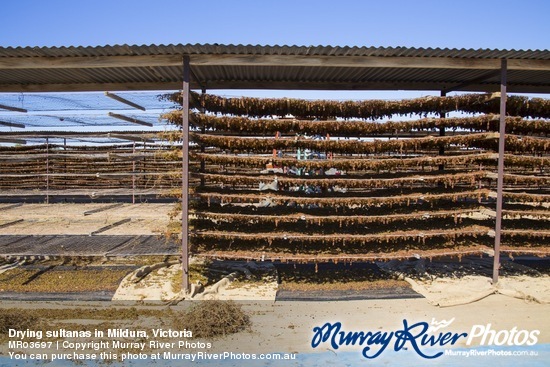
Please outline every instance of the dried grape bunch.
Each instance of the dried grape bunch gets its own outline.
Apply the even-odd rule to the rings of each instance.
[[[425,116],[429,114],[441,114],[454,111],[474,114],[479,113],[487,114],[498,113],[500,109],[500,98],[490,94],[469,94],[441,97],[428,96],[420,98],[390,101],[386,100],[343,101],[325,100],[307,100],[288,98],[255,98],[251,97],[227,98],[210,94],[199,94],[191,91],[191,108],[204,109],[210,112],[253,117],[280,116],[292,115],[299,118],[315,118],[326,119],[335,117],[369,119],[373,120],[387,118],[396,115],[414,115]],[[550,99],[530,98],[522,96],[507,96],[507,115],[534,118],[550,118]],[[181,92],[162,96],[181,105],[182,100]]]
[[[499,115],[492,114],[470,117],[428,118],[409,121],[398,121],[370,122],[363,120],[325,120],[327,121],[270,118],[271,119],[259,119],[241,116],[215,115],[196,113],[190,113],[190,126],[196,129],[203,128],[209,131],[218,131],[237,132],[243,134],[270,134],[274,135],[278,132],[284,134],[298,134],[344,136],[370,136],[378,134],[393,134],[397,136],[401,133],[417,131],[431,131],[442,128],[469,132],[499,131]],[[512,134],[536,134],[547,135],[550,131],[550,121],[544,120],[529,120],[518,117],[506,117],[506,132]],[[178,126],[182,126],[182,114],[180,110],[167,113],[161,117]]]
[[[496,183],[500,118],[499,113],[500,98],[499,94],[470,94],[442,97],[425,97],[398,101],[376,100],[353,101],[305,100],[286,98],[226,98],[214,95],[191,93],[189,126],[191,179],[197,184],[190,190],[193,228],[191,239],[193,251],[201,256],[232,259],[274,260],[303,262],[346,261],[441,256],[459,256],[486,253],[493,243],[491,232]],[[550,201],[548,167],[549,163],[550,101],[543,99],[509,96],[507,105],[504,185],[505,225],[502,234],[504,251],[525,251],[538,254],[548,241],[547,231],[543,230],[549,215],[541,204]],[[182,127],[182,109],[163,115],[173,125]],[[474,116],[437,118],[431,116],[454,111]],[[171,141],[181,141],[181,131],[169,132]],[[412,120],[388,120],[396,116],[420,116]],[[176,102],[181,101],[181,94],[165,96]],[[527,245],[513,245],[514,238],[521,238]]]

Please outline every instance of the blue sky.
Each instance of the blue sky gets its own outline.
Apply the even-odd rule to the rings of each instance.
[[[550,0],[291,0],[268,1],[264,0],[0,0],[0,46],[90,46],[124,44],[164,44],[209,43],[230,44],[358,46],[517,49],[550,49]],[[361,92],[289,91],[217,91],[226,95],[248,95],[278,97],[351,99],[374,98],[411,98],[435,93],[423,92],[365,91]]]
[[[122,44],[165,44],[208,43],[231,44],[360,46],[516,49],[550,49],[550,0],[311,0],[193,0],[0,0],[0,47],[35,46],[90,46]],[[440,93],[427,91],[265,91],[216,90],[211,92],[230,96],[249,95],[263,97],[278,97],[346,99],[382,98],[387,99],[411,98]]]
[[[158,0],[154,1],[138,0],[2,0],[0,10],[0,46],[91,46],[111,44],[153,44],[186,43],[259,44],[382,46],[523,49],[550,49],[550,0],[544,0],[363,0],[295,0],[291,1],[233,0]]]

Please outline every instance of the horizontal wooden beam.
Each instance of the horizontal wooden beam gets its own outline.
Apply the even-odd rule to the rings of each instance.
[[[483,75],[472,80],[457,84],[444,90],[442,90],[442,93],[446,94],[452,91],[462,90],[462,88],[465,88],[473,84],[477,84],[485,81],[496,76],[500,75],[501,71],[502,70],[494,70],[487,72]]]
[[[437,91],[441,91],[453,86],[455,84],[440,82],[380,82],[376,81],[372,82],[365,81],[359,82],[350,81],[346,82],[317,82],[295,81],[211,81],[203,83],[209,91],[220,89],[268,89],[279,90],[283,89],[292,90],[354,90],[358,91],[365,90],[411,90],[418,91],[422,90]],[[515,84],[509,83],[507,88],[508,92],[515,93],[550,93],[550,85]],[[496,83],[480,83],[476,84],[469,84],[460,91],[483,92],[495,92],[500,90],[500,84]],[[191,86],[193,90],[199,88],[192,81]]]
[[[381,68],[437,68],[460,69],[500,69],[500,59],[461,58],[439,57],[399,57],[369,56],[279,55],[237,55],[225,54],[221,55],[203,54],[190,55],[191,66],[298,66],[313,67],[317,66],[330,67],[358,67]],[[0,69],[39,69],[102,68],[152,67],[167,66],[181,66],[183,55],[137,55],[135,56],[96,56],[46,57],[0,58]],[[508,70],[550,70],[550,60],[508,59]]]
[[[500,69],[501,59],[454,58],[434,57],[386,57],[364,56],[310,56],[288,55],[192,55],[190,61],[192,66],[253,66],[318,67],[398,68],[447,69]],[[513,59],[508,61],[508,70],[550,70],[550,60],[535,60]]]
[[[59,83],[37,84],[28,84],[23,83],[19,84],[0,84],[0,92],[71,92],[94,91],[103,91],[107,90],[116,91],[134,91],[157,90],[176,90],[181,89],[181,82],[177,80],[169,81],[148,82],[144,83],[138,82],[125,82],[117,83],[107,82],[103,83],[99,82],[91,83],[69,83],[63,84]]]
[[[86,57],[82,56],[68,57],[32,57],[0,58],[0,69],[69,69],[74,68],[78,69],[101,68],[118,68],[168,66],[181,66],[184,58],[180,55],[139,55],[137,56],[102,56]]]
[[[117,101],[143,111],[145,111],[147,110],[143,107],[135,103],[117,95],[106,91],[105,93],[104,91],[105,96],[106,96]]]
[[[0,139],[0,143],[8,143],[24,145],[27,143],[26,140],[17,139],[1,138]]]
[[[23,124],[14,123],[10,122],[0,121],[0,125],[2,126],[13,127],[21,128],[25,128],[25,125]]]
[[[204,87],[209,90],[224,89],[277,89],[298,90],[426,90],[439,91],[454,87],[457,83],[431,82],[412,82],[404,81],[394,82],[390,81],[384,82],[376,81],[311,82],[298,80],[280,81],[258,80],[224,80],[202,81],[198,82],[191,80],[191,89],[200,89]],[[80,83],[58,84],[0,84],[0,92],[65,92],[114,90],[121,91],[165,90],[170,91],[181,89],[181,81],[168,81],[170,82],[126,83]],[[550,84],[520,84],[509,81],[507,91],[513,93],[550,93]],[[459,90],[463,91],[495,92],[500,90],[500,83],[483,83],[469,84]]]
[[[109,136],[111,138],[139,142],[145,142],[154,143],[154,140],[148,139],[145,137],[133,135],[115,134],[110,133]]]
[[[0,104],[0,109],[3,109],[11,111],[18,112],[27,113],[28,111],[26,109],[9,106]]]
[[[153,127],[153,124],[134,118],[110,112],[107,114],[111,117],[119,119],[124,121],[141,125],[146,126]]]

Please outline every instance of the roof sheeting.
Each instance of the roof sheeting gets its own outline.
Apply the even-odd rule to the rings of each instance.
[[[500,59],[504,58],[515,59],[550,60],[550,52],[546,50],[514,50],[480,49],[419,48],[397,47],[320,46],[238,45],[199,44],[173,45],[112,45],[89,47],[76,46],[62,47],[0,47],[0,57],[70,57],[83,56],[87,57],[104,56],[140,56],[163,55],[189,55],[204,54],[221,55],[225,54],[248,55],[274,55],[327,56],[365,56],[388,57],[432,57],[488,59]]]
[[[499,71],[501,58],[508,60],[508,91],[550,93],[550,50],[517,50],[363,47],[227,45],[209,44],[180,45],[123,45],[88,47],[50,47],[0,48],[0,92],[43,91],[144,90],[180,89],[182,82],[182,60],[185,55],[190,57],[192,76],[192,88],[221,89],[267,89],[386,90],[444,90],[493,91],[499,89],[499,75],[490,72]]]

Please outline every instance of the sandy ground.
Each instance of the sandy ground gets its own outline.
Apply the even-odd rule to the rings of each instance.
[[[25,204],[18,207],[2,210],[6,205],[0,206],[0,225],[20,219],[25,219],[23,221],[0,229],[0,235],[87,235],[113,223],[129,218],[131,221],[102,232],[101,235],[149,235],[156,234],[160,230],[165,229],[169,220],[168,214],[173,208],[173,204],[124,204],[120,206],[88,215],[83,214],[92,210],[109,207],[114,204]]]
[[[501,295],[494,295],[470,304],[446,308],[433,307],[424,299],[378,300],[332,302],[278,302],[270,304],[263,303],[253,304],[245,307],[254,313],[252,333],[242,333],[226,339],[218,347],[245,351],[252,350],[262,351],[271,347],[283,352],[311,352],[312,329],[316,326],[321,326],[327,322],[341,322],[346,331],[388,331],[403,329],[403,318],[412,323],[423,321],[430,323],[434,319],[438,321],[456,319],[447,330],[455,332],[469,332],[474,324],[486,325],[490,323],[493,330],[510,330],[515,327],[527,330],[542,330],[538,343],[550,343],[550,320],[547,316],[550,310],[550,306],[525,301]],[[325,347],[317,351],[326,351]],[[463,342],[456,346],[464,346]]]
[[[208,352],[228,352],[259,353],[274,352],[301,353],[324,352],[332,349],[326,343],[314,350],[311,346],[314,328],[329,322],[341,322],[344,331],[389,332],[403,329],[403,319],[410,323],[454,320],[443,332],[470,333],[474,325],[484,325],[493,330],[541,330],[537,344],[550,343],[550,304],[538,302],[531,297],[517,298],[495,292],[474,302],[447,307],[436,306],[430,293],[443,295],[446,299],[454,297],[471,297],[490,288],[489,279],[442,279],[422,286],[426,289],[427,298],[378,300],[309,302],[275,301],[277,283],[273,281],[257,282],[247,285],[243,282],[236,282],[220,288],[211,298],[224,299],[237,299],[250,316],[252,324],[251,329],[219,339],[212,340],[212,347]],[[26,302],[0,301],[0,307],[13,308],[50,308],[79,307],[83,308],[128,307],[181,310],[194,304],[195,300],[185,300],[175,306],[167,306],[158,301],[170,299],[176,295],[168,281],[178,269],[178,265],[156,271],[136,285],[129,283],[129,277],[121,283],[113,302]],[[519,288],[532,294],[546,297],[550,288],[550,277],[533,278],[503,277],[499,286],[503,289]],[[361,348],[349,346],[336,351],[357,350]],[[466,347],[464,337],[455,347]],[[470,348],[479,345],[481,338],[476,338]],[[145,327],[145,325],[135,325],[131,328]]]
[[[490,325],[492,330],[510,330],[515,327],[519,330],[540,330],[541,334],[537,343],[550,343],[550,304],[541,303],[529,297],[523,297],[511,293],[520,289],[535,296],[548,295],[550,288],[550,277],[535,278],[519,277],[501,278],[498,288],[494,287],[490,295],[468,303],[446,307],[436,307],[430,298],[382,300],[312,302],[285,302],[247,301],[245,308],[251,313],[254,326],[252,332],[235,335],[215,344],[218,348],[240,351],[260,352],[271,349],[283,352],[312,352],[311,341],[313,328],[328,322],[341,322],[345,331],[389,331],[403,329],[403,318],[412,323],[423,321],[428,322],[455,319],[445,331],[470,333],[473,325]],[[475,279],[475,283],[464,286],[473,279],[449,279],[441,280],[446,286],[444,290],[449,298],[473,298],[486,288],[477,289],[480,283],[490,283],[487,279]],[[434,286],[425,287],[432,293],[443,292],[438,281]],[[510,295],[494,292],[495,288],[508,290]],[[455,346],[465,346],[464,340]],[[326,347],[314,351],[327,351]],[[249,291],[248,296],[254,296],[254,292]],[[523,283],[528,283],[530,287],[525,287]]]
[[[549,306],[501,295],[492,295],[477,302],[459,306],[442,308],[432,306],[424,299],[418,298],[414,299],[312,302],[286,302],[252,301],[242,302],[243,308],[251,314],[252,327],[250,331],[246,331],[213,341],[212,351],[233,351],[265,353],[270,352],[296,352],[305,353],[327,351],[325,347],[313,350],[310,345],[314,326],[321,326],[327,322],[341,322],[346,331],[389,331],[403,329],[403,318],[411,322],[425,321],[429,323],[434,319],[438,321],[455,319],[447,330],[453,332],[470,332],[473,325],[490,325],[492,330],[510,330],[516,326],[519,330],[541,330],[537,343],[550,343],[550,319],[548,318]],[[39,307],[74,307],[74,304],[65,304],[61,302],[51,303],[44,302]],[[5,301],[0,304],[3,307],[21,307],[22,303]],[[85,303],[82,307],[101,307],[97,304]],[[37,307],[31,303],[27,303],[22,307]],[[463,342],[456,346],[464,346]]]
[[[438,279],[430,283],[417,284],[418,288],[427,298],[410,299],[313,302],[275,302],[276,283],[222,288],[213,299],[239,299],[252,317],[253,326],[251,331],[237,334],[215,342],[213,349],[222,351],[227,350],[246,352],[265,352],[269,350],[281,352],[314,352],[310,346],[313,328],[328,322],[341,322],[345,331],[387,331],[403,329],[403,318],[412,323],[423,321],[428,322],[455,319],[446,331],[470,333],[473,325],[490,325],[492,330],[510,330],[515,327],[519,330],[541,330],[538,343],[550,343],[550,304],[546,303],[550,289],[550,276],[537,278],[519,277],[502,277],[497,288],[492,286],[489,277],[465,277],[461,279]],[[128,294],[139,294],[138,298],[154,301],[159,294],[170,297],[176,293],[165,293],[161,277],[176,270],[177,266],[154,275],[144,286],[132,288],[123,283],[117,292],[119,299],[131,299]],[[466,346],[464,341],[456,346]]]
[[[515,327],[519,330],[541,330],[537,344],[550,343],[550,320],[547,316],[550,310],[549,306],[501,295],[492,295],[477,302],[459,306],[442,308],[432,306],[424,299],[408,299],[318,302],[294,302],[248,301],[240,302],[251,317],[252,326],[250,331],[245,331],[212,341],[211,351],[222,352],[226,351],[256,353],[279,352],[300,353],[324,352],[330,349],[328,344],[313,350],[311,343],[314,327],[321,326],[327,322],[341,322],[345,331],[393,331],[403,329],[403,320],[406,319],[409,323],[438,321],[455,319],[445,331],[460,333],[465,332],[469,333],[474,325],[489,325],[492,330],[511,330]],[[48,308],[75,307],[75,304],[62,302],[50,303],[45,302],[39,306]],[[4,307],[21,307],[21,303],[4,301],[0,305]],[[81,307],[102,307],[93,303],[80,304]],[[454,346],[459,347],[467,346],[463,340]],[[344,347],[343,350],[356,350],[358,347]],[[479,340],[475,340],[471,347],[479,346]],[[28,303],[22,307],[37,307]],[[127,325],[132,328],[139,328],[140,325]],[[174,308],[184,307],[182,303]]]
[[[311,343],[314,327],[321,326],[327,322],[341,322],[345,331],[393,331],[403,329],[403,320],[407,319],[409,323],[455,320],[444,330],[458,333],[465,332],[469,333],[474,325],[490,325],[491,330],[511,330],[515,327],[519,330],[541,330],[537,344],[550,343],[550,321],[548,317],[550,306],[522,300],[502,295],[492,295],[477,302],[459,306],[443,308],[435,307],[423,299],[366,300],[358,301],[301,302],[246,301],[241,303],[251,317],[252,326],[250,331],[245,331],[223,338],[213,340],[211,351],[222,352],[226,351],[256,353],[276,352],[301,353],[324,352],[330,349],[327,344],[313,350]],[[5,301],[0,303],[0,307],[37,307],[27,303]],[[77,307],[73,304],[43,302],[39,306],[47,308]],[[85,303],[79,307],[107,307],[114,304]],[[357,347],[345,347],[341,350],[357,350]],[[454,346],[466,346],[463,340]],[[474,340],[472,347],[479,345],[479,340]],[[175,309],[186,306],[180,303]]]
[[[312,352],[311,341],[313,328],[328,322],[342,322],[344,330],[355,331],[390,331],[402,329],[404,318],[410,322],[455,320],[446,330],[456,332],[470,332],[473,325],[491,325],[492,330],[542,330],[537,343],[550,343],[550,276],[536,278],[520,277],[502,277],[497,287],[493,286],[487,277],[467,277],[459,279],[438,279],[432,282],[415,282],[414,288],[427,298],[380,300],[314,302],[275,302],[277,283],[273,280],[229,284],[219,288],[217,292],[207,297],[198,296],[194,298],[239,299],[251,316],[252,330],[214,341],[212,350],[243,352]],[[82,213],[110,204],[26,204],[19,207],[3,211],[0,206],[0,225],[20,218],[25,221],[0,229],[0,234],[88,234],[102,227],[126,218],[132,221],[102,233],[144,235],[153,234],[168,221],[168,213],[172,208],[172,204],[127,204],[87,216]],[[172,299],[177,295],[166,278],[171,278],[178,269],[174,266],[157,271],[138,284],[131,283],[128,276],[121,284],[114,297],[115,302],[106,303],[42,302],[38,303],[2,301],[0,307],[50,307],[54,308],[71,307],[167,307],[158,302]],[[188,300],[173,308],[184,308]],[[314,351],[327,351],[325,346]]]

